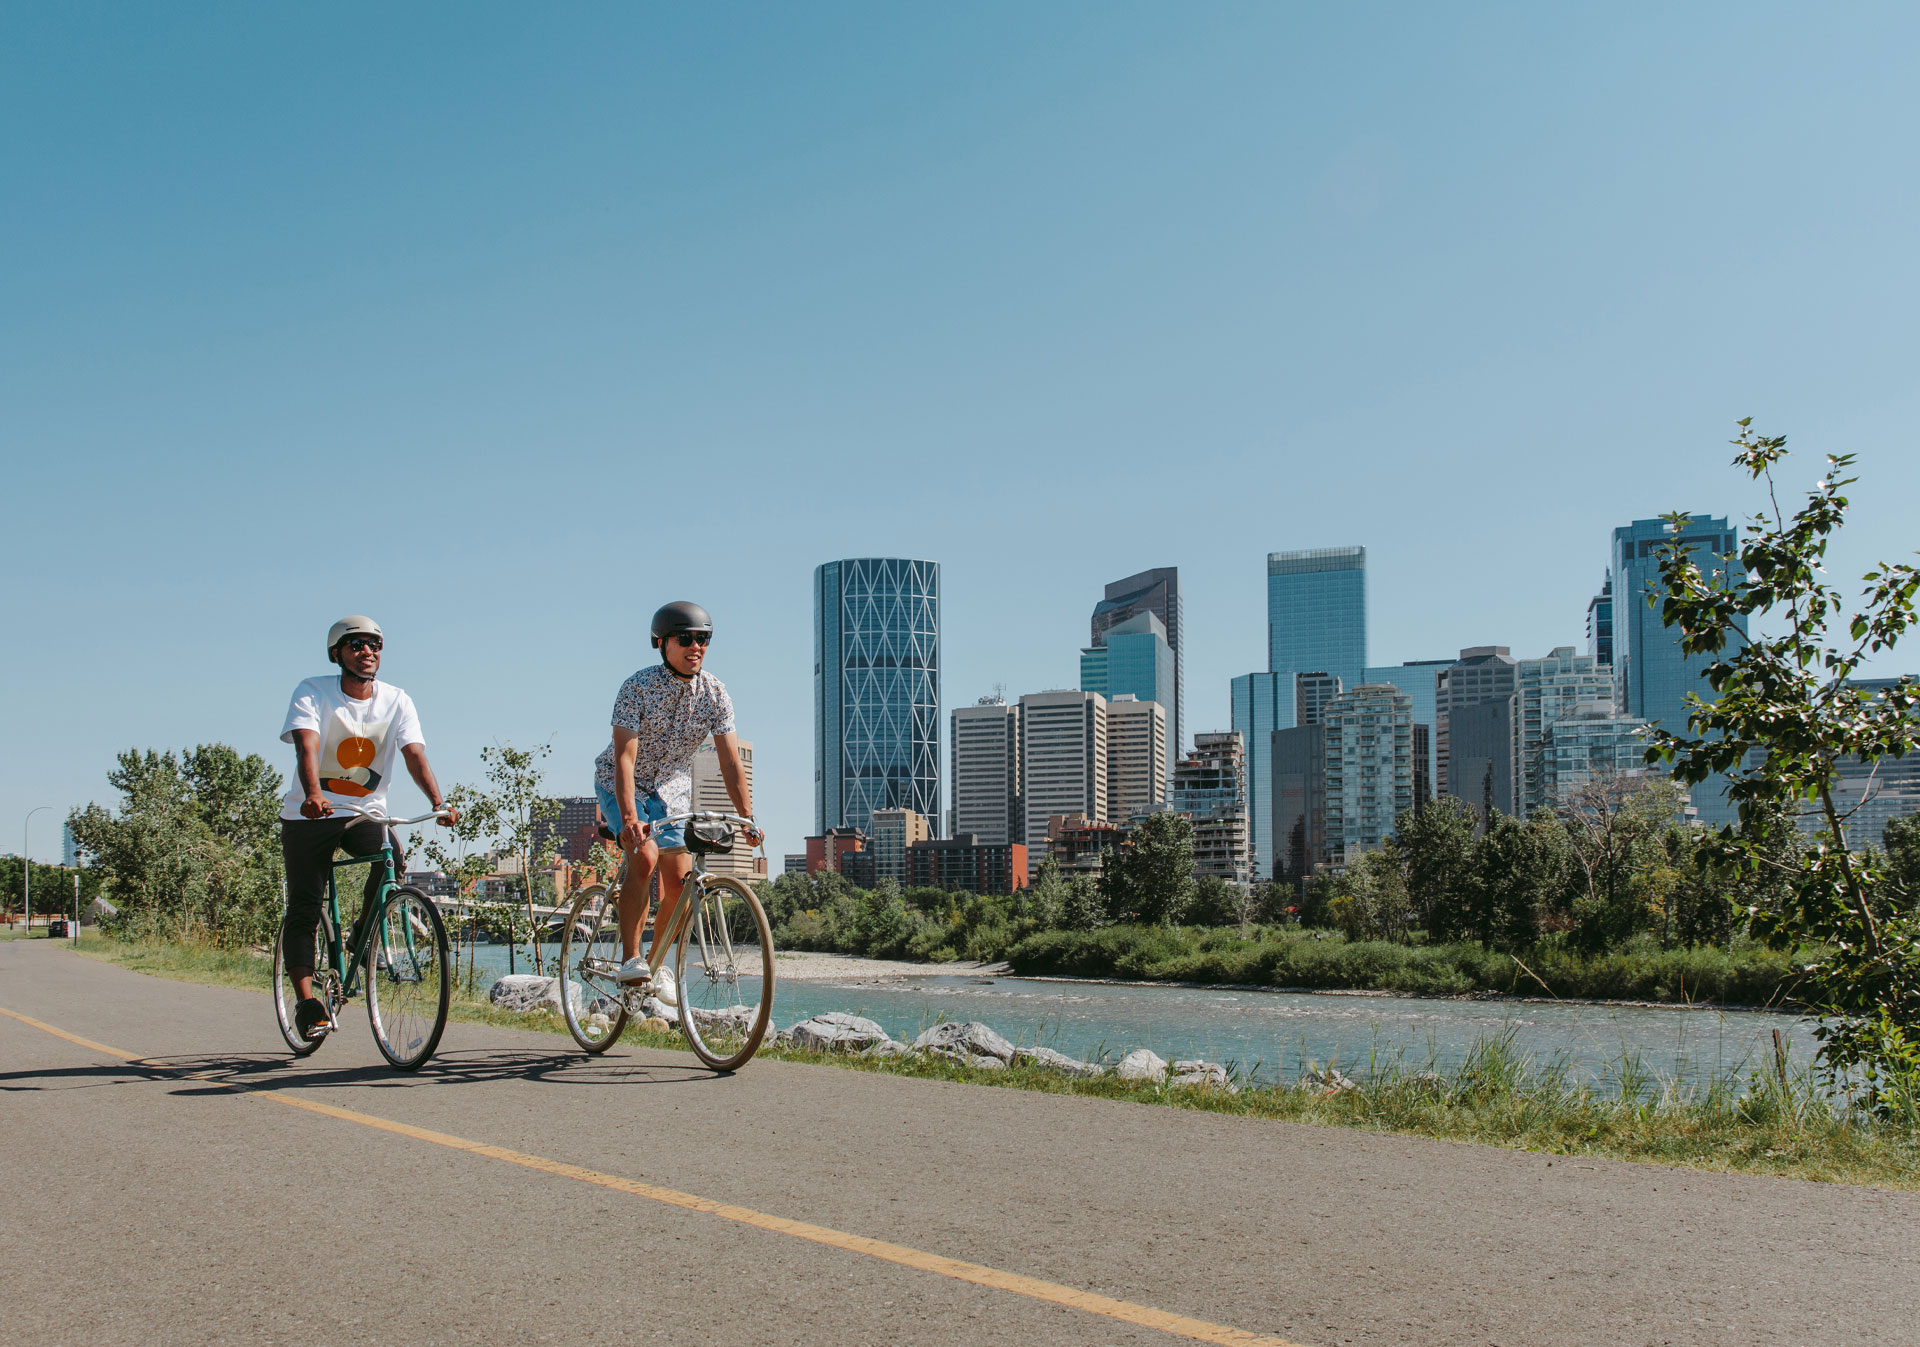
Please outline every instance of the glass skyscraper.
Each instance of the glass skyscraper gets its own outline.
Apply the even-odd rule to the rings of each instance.
[[[1176,567],[1162,567],[1144,571],[1105,586],[1102,600],[1096,605],[1090,618],[1090,647],[1104,647],[1108,632],[1142,613],[1152,613],[1160,623],[1173,660],[1171,694],[1153,697],[1167,709],[1169,762],[1177,760],[1185,746],[1187,732],[1184,717],[1184,609]]]
[[[1429,749],[1422,792],[1427,798],[1435,795],[1438,789],[1433,750],[1437,744],[1438,732],[1437,685],[1440,672],[1454,664],[1453,659],[1410,661],[1398,666],[1370,666],[1364,672],[1364,683],[1369,684],[1392,684],[1410,698],[1413,724],[1426,726]]]
[[[1246,780],[1254,879],[1275,878],[1276,848],[1273,801],[1272,736],[1276,730],[1292,728],[1296,695],[1293,676],[1256,672],[1231,679],[1231,728],[1241,735],[1247,758]]]
[[[1702,674],[1720,655],[1707,654],[1683,655],[1678,631],[1664,625],[1657,607],[1649,606],[1648,596],[1665,592],[1659,581],[1659,550],[1676,539],[1664,519],[1637,520],[1613,531],[1611,564],[1613,671],[1614,698],[1620,711],[1673,733],[1688,734],[1686,697],[1693,692],[1710,701],[1714,694]],[[1736,555],[1737,535],[1725,517],[1689,515],[1679,539],[1696,565],[1706,572],[1741,579],[1745,575]],[[1715,827],[1735,820],[1735,812],[1725,799],[1725,778],[1715,776],[1693,790],[1693,801],[1701,821]],[[1740,639],[1745,639],[1744,618],[1739,625]]]
[[[1356,546],[1269,553],[1268,564],[1269,672],[1288,675],[1304,672],[1324,672],[1337,676],[1347,690],[1361,685],[1366,664],[1366,599],[1365,548]],[[1283,729],[1293,725],[1292,710]]]
[[[1170,710],[1178,696],[1175,684],[1175,659],[1161,620],[1150,611],[1143,611],[1105,630],[1103,645],[1082,649],[1080,690],[1097,692],[1110,700],[1120,695],[1130,695],[1141,701],[1153,701]],[[1178,758],[1169,733],[1165,769],[1170,775]]]
[[[854,827],[870,833],[875,809],[910,809],[930,820],[940,820],[939,688],[939,564],[930,561],[895,559],[853,559],[825,563],[816,568],[814,583],[816,836],[831,828]]]

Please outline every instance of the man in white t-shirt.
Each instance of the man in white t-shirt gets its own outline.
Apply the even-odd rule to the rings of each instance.
[[[356,816],[334,816],[335,806],[348,805],[384,814],[397,757],[445,823],[455,822],[457,812],[447,809],[428,761],[415,707],[405,691],[376,679],[384,643],[380,626],[367,616],[350,616],[333,624],[327,638],[328,657],[341,672],[304,680],[294,692],[280,738],[296,747],[296,783],[284,798],[280,817],[288,899],[282,931],[283,960],[298,997],[295,1029],[308,1039],[332,1029],[326,1005],[312,994],[316,957],[316,933],[336,847],[356,856],[372,855],[388,842],[387,826]],[[380,874],[370,866],[362,915],[379,894]],[[395,875],[404,874],[404,860],[397,837],[393,841]]]

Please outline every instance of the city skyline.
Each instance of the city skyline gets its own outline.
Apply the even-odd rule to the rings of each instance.
[[[0,671],[18,720],[0,785],[0,820],[43,861],[59,857],[59,816],[110,791],[115,753],[223,741],[291,773],[277,733],[293,685],[325,669],[320,638],[343,613],[372,612],[389,634],[384,673],[413,696],[442,782],[478,780],[482,746],[547,744],[554,793],[582,792],[620,680],[652,661],[645,622],[662,601],[694,598],[717,619],[710,659],[757,750],[757,799],[781,849],[813,824],[809,573],[827,557],[924,555],[942,561],[942,712],[992,692],[1073,687],[1091,606],[1118,577],[1177,564],[1184,602],[1185,733],[1229,728],[1228,679],[1267,667],[1263,554],[1365,543],[1370,666],[1501,643],[1523,658],[1579,646],[1614,526],[1681,508],[1739,520],[1765,503],[1729,462],[1736,417],[1790,438],[1789,496],[1820,476],[1822,451],[1860,453],[1853,514],[1828,563],[1840,582],[1910,552],[1920,456],[1909,452],[1920,262],[1904,238],[1920,179],[1883,169],[1910,156],[1912,15],[1830,16],[1709,7],[1655,14],[1409,15],[1385,29],[1349,11],[1060,9],[1013,24],[1008,11],[575,11],[539,21],[481,6],[451,48],[428,16],[380,24],[354,7],[324,11],[142,10],[102,26],[63,9],[25,11],[0,56],[0,88],[19,125],[11,166],[1,370],[11,519],[0,541],[4,612],[37,653]],[[1726,69],[1809,71],[1731,109]],[[342,511],[315,482],[367,481],[394,509]],[[1897,675],[1913,665],[1897,651],[1862,672]]]

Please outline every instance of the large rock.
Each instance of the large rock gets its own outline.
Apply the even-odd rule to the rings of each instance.
[[[1236,1089],[1225,1067],[1220,1064],[1198,1060],[1179,1060],[1173,1063],[1171,1085],[1184,1088],[1207,1088],[1231,1091]]]
[[[1017,1049],[1014,1059],[1015,1063],[1028,1063],[1060,1071],[1073,1076],[1090,1078],[1104,1074],[1105,1068],[1073,1058],[1050,1048],[1037,1047]]]
[[[1013,1059],[1016,1050],[1013,1044],[988,1026],[980,1022],[950,1023],[936,1024],[919,1035],[912,1044],[914,1050],[947,1057],[970,1064],[982,1065],[974,1059],[987,1058],[996,1066],[1005,1066]]]
[[[887,1040],[890,1036],[878,1023],[846,1012],[827,1012],[795,1025],[782,1036],[783,1040],[798,1048],[814,1051],[861,1051]]]
[[[721,1010],[690,1009],[695,1025],[703,1035],[722,1037],[732,1034],[745,1035],[752,1030],[757,1014],[757,1010],[740,1004]]]
[[[894,1058],[911,1055],[912,1051],[910,1046],[902,1042],[888,1038],[864,1050],[864,1055],[881,1058]]]
[[[495,1008],[513,1012],[531,1012],[545,1009],[559,1011],[559,979],[531,974],[509,974],[498,979],[489,991],[489,1001]],[[577,1009],[580,1005],[581,988],[576,984],[569,984]]]
[[[1167,1062],[1149,1049],[1139,1048],[1127,1054],[1116,1067],[1115,1073],[1120,1079],[1137,1080],[1163,1080],[1169,1068]]]

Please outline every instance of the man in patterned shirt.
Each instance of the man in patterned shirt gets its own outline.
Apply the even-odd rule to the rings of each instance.
[[[664,825],[660,820],[692,811],[692,770],[695,754],[710,733],[713,737],[724,784],[738,815],[753,817],[750,793],[739,759],[732,703],[722,681],[701,667],[714,629],[707,611],[694,603],[681,601],[662,606],[652,619],[652,647],[662,650],[662,664],[637,671],[621,685],[612,713],[612,741],[596,760],[595,786],[603,822],[616,831],[629,861],[626,881],[618,897],[623,962],[619,982],[646,985],[651,974],[638,946],[651,880],[658,869],[662,896],[653,929],[669,930],[683,882],[693,867],[680,824]],[[671,968],[664,966],[651,977],[651,992],[668,1005],[678,1005]],[[748,827],[747,841],[758,844],[760,831]]]

